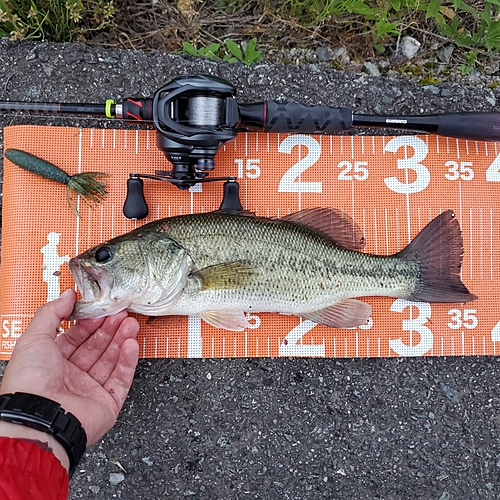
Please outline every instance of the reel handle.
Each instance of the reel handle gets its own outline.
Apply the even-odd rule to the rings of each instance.
[[[123,213],[128,219],[137,220],[145,218],[148,214],[148,207],[144,193],[144,184],[142,179],[136,174],[131,174],[127,182],[127,193],[123,208]]]

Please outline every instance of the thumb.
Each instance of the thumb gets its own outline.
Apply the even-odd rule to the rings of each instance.
[[[37,335],[49,335],[53,340],[57,336],[61,323],[71,312],[76,301],[76,293],[73,289],[68,289],[58,298],[39,307],[36,312],[30,324],[19,340],[23,338],[27,339]]]

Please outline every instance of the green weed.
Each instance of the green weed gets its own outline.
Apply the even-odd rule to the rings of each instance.
[[[190,42],[183,42],[182,45],[184,54],[185,53],[196,56],[209,58],[213,60],[222,60],[230,62],[240,62],[249,65],[260,60],[261,52],[262,51],[256,50],[257,39],[254,38],[248,42],[244,50],[235,42],[229,39],[225,40],[225,47],[221,47],[221,45],[216,43],[211,44],[205,47],[197,48]]]
[[[113,4],[113,0],[0,0],[0,36],[16,39],[44,39],[59,42],[82,41],[87,33],[101,30],[109,24],[117,11]]]

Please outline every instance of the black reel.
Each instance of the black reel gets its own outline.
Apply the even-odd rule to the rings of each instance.
[[[132,173],[127,182],[127,195],[123,208],[124,215],[131,219],[144,219],[149,212],[143,189],[143,178],[159,180],[171,183],[180,189],[185,190],[200,182],[224,181],[224,198],[220,208],[242,209],[239,199],[239,186],[234,177],[206,178],[215,167],[215,156],[224,144],[236,138],[237,132],[236,127],[240,119],[238,105],[235,99],[236,88],[226,81],[216,77],[201,75],[183,76],[171,82],[158,90],[153,98],[152,109],[153,121],[157,131],[157,145],[172,165],[172,171],[156,171],[155,175]]]
[[[154,124],[157,130],[157,144],[172,165],[172,172],[157,172],[157,175],[170,178],[179,189],[187,189],[204,177],[215,168],[215,156],[224,144],[235,139],[237,132],[236,126],[239,121],[238,105],[235,99],[236,88],[221,78],[202,75],[194,76],[182,76],[159,89],[154,96],[152,107]]]

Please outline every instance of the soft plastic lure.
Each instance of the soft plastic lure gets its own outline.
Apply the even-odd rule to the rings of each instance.
[[[69,205],[74,214],[79,217],[79,214],[73,193],[80,195],[85,202],[92,208],[103,201],[107,194],[105,187],[107,185],[100,180],[109,175],[101,172],[85,172],[71,175],[55,165],[34,155],[24,151],[16,149],[7,149],[4,154],[6,158],[17,166],[44,178],[66,185],[66,192]]]

